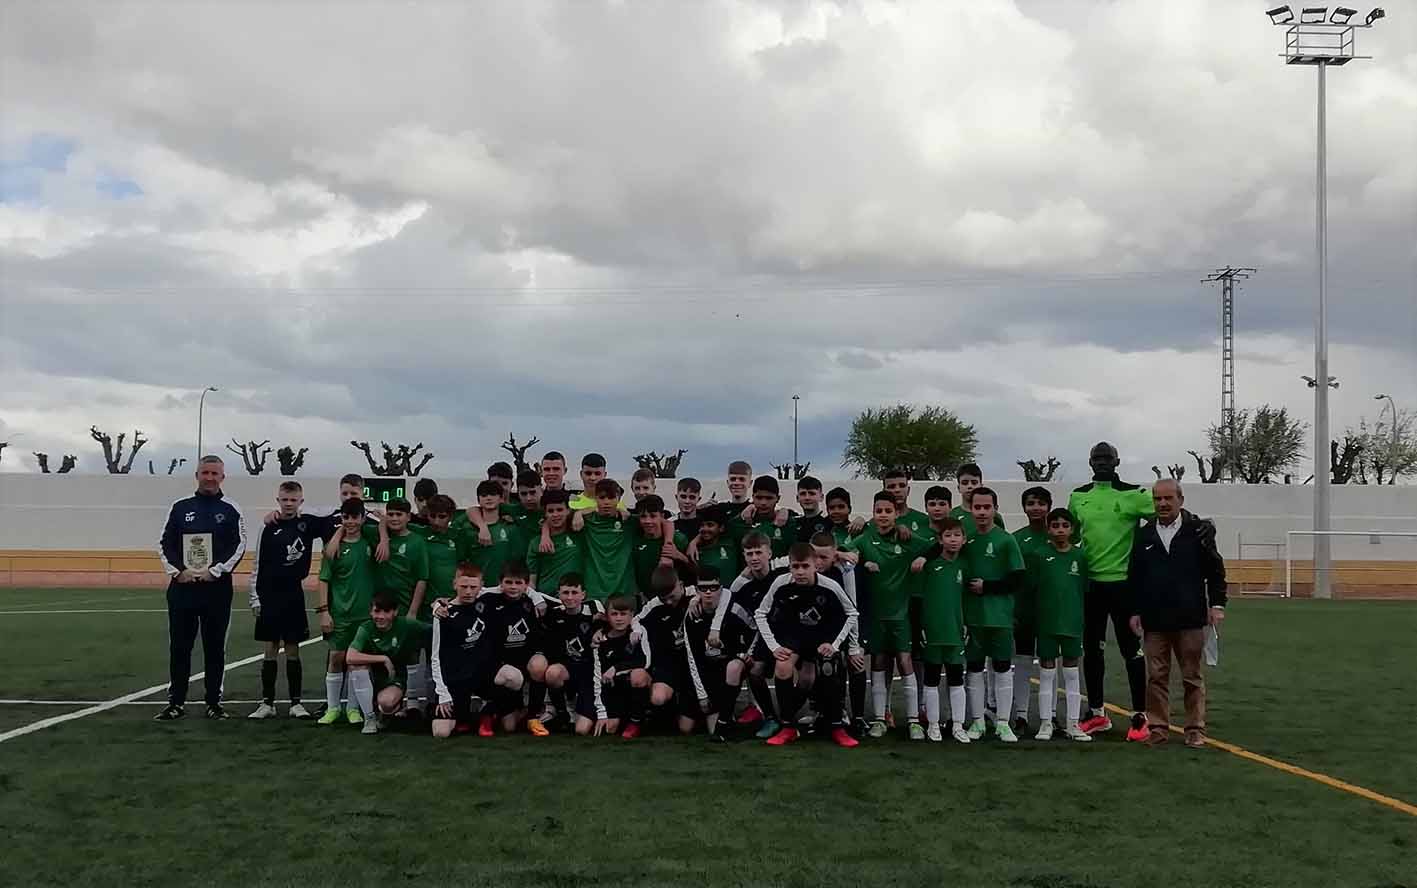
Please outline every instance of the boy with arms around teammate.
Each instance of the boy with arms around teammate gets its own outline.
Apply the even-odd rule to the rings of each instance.
[[[668,566],[677,569],[680,564],[687,566],[690,560],[682,553],[687,546],[687,541],[682,534],[673,531],[673,525],[665,518],[664,503],[658,495],[650,493],[639,499],[633,509],[638,532],[634,536],[631,555],[633,576],[640,598],[647,601],[654,595],[651,589],[651,577],[659,566]],[[672,539],[667,537],[672,533]]]
[[[1035,739],[1050,740],[1054,733],[1058,660],[1061,654],[1065,694],[1065,735],[1075,741],[1090,741],[1092,737],[1080,729],[1081,692],[1079,666],[1082,649],[1084,603],[1089,573],[1086,554],[1071,542],[1076,522],[1067,509],[1052,509],[1046,517],[1049,548],[1033,555],[1033,563],[1030,567],[1036,596],[1037,649],[1040,663],[1040,725]]]
[[[909,734],[912,739],[924,739],[926,729],[918,723],[919,698],[912,654],[912,641],[909,615],[912,577],[923,569],[925,552],[935,545],[932,536],[901,535],[895,519],[898,513],[896,495],[881,490],[873,499],[873,521],[861,534],[846,541],[841,557],[869,571],[872,590],[873,623],[867,636],[867,647],[872,653],[872,694],[875,719],[868,730],[873,739],[883,737],[886,731],[885,719],[892,666],[898,667],[904,683],[906,710],[910,717]]]
[[[308,576],[314,542],[321,537],[324,522],[300,514],[304,491],[298,482],[287,480],[280,484],[277,492],[278,520],[262,527],[250,580],[250,604],[256,617],[254,633],[256,640],[264,643],[264,657],[262,663],[262,702],[248,718],[263,719],[276,715],[274,700],[279,651],[284,648],[291,718],[309,718],[310,714],[301,703],[302,666],[298,647],[309,635],[303,581]]]
[[[633,592],[633,580],[630,557],[634,534],[633,525],[621,512],[619,502],[621,491],[619,484],[612,479],[602,478],[594,485],[594,511],[581,514],[584,523],[583,536],[586,551],[585,568],[587,597],[603,602],[614,596]]]
[[[585,549],[583,534],[570,529],[569,495],[562,489],[544,491],[541,504],[545,534],[550,543],[550,551],[544,551],[539,538],[531,537],[526,549],[526,561],[531,572],[531,583],[534,589],[551,591],[557,589],[563,576],[572,572],[579,578],[584,571]]]
[[[1013,603],[1016,590],[1024,580],[1024,564],[1016,539],[995,523],[997,497],[993,490],[980,486],[972,490],[970,504],[976,533],[966,541],[963,551],[964,578],[968,584],[964,604],[964,615],[969,634],[966,649],[968,693],[975,718],[967,732],[971,740],[981,740],[987,730],[984,718],[984,672],[986,659],[992,659],[999,712],[1005,715],[995,721],[995,731],[1002,742],[1013,743],[1018,740],[1006,715],[1012,711],[1014,685],[1012,667],[1013,647]]]
[[[346,654],[359,627],[368,617],[377,579],[373,548],[361,531],[366,518],[362,500],[350,497],[340,507],[341,525],[324,549],[319,577],[320,587],[316,611],[322,633],[329,646],[327,672],[325,677],[326,710],[316,723],[327,726],[345,717],[352,725],[364,722],[352,690],[348,707],[342,707],[340,702],[346,670]]]
[[[464,562],[456,566],[453,600],[435,616],[432,634],[431,672],[434,684],[436,705],[432,726],[433,737],[444,738],[471,730],[472,721],[471,700],[484,690],[490,647],[481,643],[487,626],[474,606],[482,591],[480,567]]]
[[[956,471],[957,486],[960,496],[960,503],[951,511],[950,515],[960,521],[965,530],[967,540],[975,535],[977,529],[973,520],[971,507],[972,492],[983,484],[982,470],[976,463],[964,463]],[[1004,521],[996,509],[994,522],[999,528],[1004,528]]]
[[[692,679],[689,654],[686,644],[684,625],[688,602],[673,566],[659,565],[652,571],[647,602],[634,619],[632,631],[642,632],[645,640],[646,664],[651,676],[650,705],[654,710],[659,710],[673,702],[677,703],[678,726],[681,733],[692,733],[696,723],[698,695]]]
[[[560,606],[549,608],[543,618],[545,629],[545,653],[548,663],[544,679],[554,705],[562,712],[575,712],[574,729],[576,734],[583,736],[591,733],[595,724],[593,700],[593,641],[596,633],[605,627],[605,607],[599,602],[587,599],[580,574],[573,571],[561,574],[557,581],[557,598]],[[576,702],[573,710],[567,706],[566,692],[569,688]]]
[[[1036,604],[1037,591],[1034,570],[1037,559],[1049,550],[1048,515],[1052,507],[1052,497],[1047,488],[1036,486],[1026,489],[1021,496],[1021,502],[1028,524],[1013,533],[1022,554],[1027,575],[1015,598],[1014,631],[1015,645],[1014,668],[1015,684],[1013,726],[1015,733],[1021,736],[1029,729],[1028,721],[1037,633]],[[1000,713],[1000,717],[1007,717],[1008,713]]]
[[[593,638],[592,694],[588,717],[594,717],[592,734],[619,734],[624,723],[623,739],[633,739],[639,736],[641,723],[649,701],[651,678],[646,667],[644,639],[631,633],[634,602],[628,595],[614,595],[606,603],[606,628]],[[578,704],[578,734],[581,723],[580,718],[588,715]]]
[[[462,533],[461,552],[463,559],[480,567],[483,573],[483,583],[486,588],[499,585],[503,566],[510,559],[521,559],[526,551],[526,544],[513,518],[501,509],[502,489],[496,481],[488,480],[479,483],[476,489],[478,503],[476,513]]]

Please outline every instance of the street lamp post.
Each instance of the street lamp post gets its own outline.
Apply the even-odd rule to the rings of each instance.
[[[1386,13],[1375,7],[1360,26],[1349,22],[1358,11],[1339,5],[1330,13],[1327,7],[1303,7],[1297,23],[1291,6],[1283,5],[1265,11],[1273,24],[1285,28],[1285,62],[1291,65],[1317,66],[1316,242],[1318,299],[1315,326],[1315,380],[1329,381],[1326,318],[1327,242],[1326,171],[1326,71],[1329,66],[1341,66],[1356,58],[1370,58],[1355,55],[1355,30],[1369,28]],[[1332,564],[1330,541],[1325,532],[1331,529],[1331,468],[1328,385],[1315,383],[1314,460],[1315,490],[1313,528],[1317,533],[1314,539],[1314,598],[1332,598],[1331,572]]]
[[[1392,423],[1389,462],[1390,469],[1395,469],[1400,442],[1398,424],[1398,414],[1394,399],[1389,394],[1379,393],[1374,396],[1374,400],[1386,400],[1392,414]],[[1395,474],[1391,476],[1391,482],[1395,482]]]
[[[199,405],[197,435],[197,445],[196,462],[199,463],[203,455],[203,429],[204,407],[205,395],[210,392],[216,392],[220,390],[214,386],[207,386],[203,390],[199,399]]]
[[[799,463],[798,442],[798,411],[800,395],[794,394],[792,398],[794,402],[793,429],[793,475],[796,476],[796,468]]]

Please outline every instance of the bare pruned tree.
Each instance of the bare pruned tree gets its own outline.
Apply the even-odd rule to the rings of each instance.
[[[397,448],[390,447],[386,442],[380,442],[385,462],[381,465],[374,460],[369,443],[350,440],[350,444],[363,453],[372,473],[378,476],[417,476],[423,467],[435,457],[433,453],[424,453],[417,465],[413,465],[413,457],[423,449],[424,445],[421,441],[412,448],[400,443]]]
[[[806,476],[810,470],[810,461],[803,464],[782,464],[768,463],[775,471],[776,475],[779,480],[799,480]]]
[[[1358,468],[1364,449],[1361,438],[1351,434],[1345,434],[1341,451],[1339,441],[1331,441],[1331,479],[1333,484],[1347,484],[1353,477]]]
[[[513,456],[515,469],[518,474],[532,469],[532,465],[526,461],[526,453],[536,444],[540,441],[539,437],[534,436],[524,443],[519,445],[516,441],[514,434],[509,432],[508,439],[499,446]]]
[[[1045,464],[1041,464],[1031,459],[1024,461],[1019,461],[1015,463],[1023,470],[1025,482],[1051,482],[1062,463],[1054,457],[1049,456]]]
[[[249,475],[259,475],[264,469],[271,451],[268,439],[259,443],[252,441],[243,444],[233,437],[230,444],[226,445],[227,450],[240,456],[244,466]]]
[[[281,475],[286,476],[291,476],[297,473],[302,466],[308,449],[303,447],[297,451],[289,446],[285,446],[276,451]]]
[[[61,464],[56,473],[62,474],[71,472],[75,467],[77,463],[77,457],[74,455],[64,455],[61,460]],[[47,474],[52,473],[49,464],[49,453],[33,452],[41,472]]]
[[[1178,464],[1172,464],[1167,466],[1167,475],[1165,476],[1178,481],[1183,480],[1186,470],[1185,466]],[[1161,469],[1154,464],[1151,468],[1158,480],[1162,479],[1163,475]]]
[[[139,429],[134,431],[131,449],[125,462],[123,462],[123,449],[126,433],[120,433],[116,440],[93,425],[90,430],[92,438],[102,446],[107,471],[112,474],[128,474],[137,454],[148,441]]]
[[[652,470],[658,479],[671,479],[676,477],[678,468],[687,450],[680,449],[673,455],[665,454],[661,455],[654,450],[644,454],[636,455],[634,459],[640,468]]]
[[[1218,454],[1214,455],[1210,460],[1210,472],[1207,472],[1205,459],[1199,455],[1197,451],[1191,450],[1187,451],[1196,461],[1201,482],[1207,484],[1217,483],[1224,466],[1224,458]]]

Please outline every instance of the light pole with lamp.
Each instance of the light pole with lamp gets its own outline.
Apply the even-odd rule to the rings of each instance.
[[[205,395],[210,392],[216,392],[220,390],[214,386],[207,386],[203,390],[199,399],[199,406],[197,436],[197,445],[196,462],[200,463],[203,454],[203,429],[204,407]]]
[[[1379,393],[1374,396],[1374,400],[1387,400],[1392,414],[1392,428],[1389,459],[1390,469],[1396,469],[1397,456],[1400,444],[1398,424],[1398,413],[1394,399],[1387,393]],[[1390,483],[1395,483],[1395,472],[1390,479]]]
[[[793,429],[793,474],[795,478],[799,462],[798,443],[798,411],[800,395],[795,394],[791,397],[794,402]]]
[[[1308,65],[1317,67],[1316,241],[1318,297],[1315,327],[1315,380],[1329,381],[1326,318],[1327,240],[1326,167],[1326,71],[1329,66],[1341,66],[1357,58],[1371,58],[1356,55],[1355,30],[1371,28],[1374,22],[1386,15],[1382,8],[1373,8],[1360,26],[1350,23],[1357,9],[1337,5],[1331,14],[1326,6],[1302,7],[1298,22],[1289,4],[1268,9],[1266,14],[1274,25],[1285,28],[1285,50],[1282,55],[1288,65]],[[1332,598],[1332,563],[1330,541],[1325,532],[1331,530],[1331,465],[1328,396],[1329,385],[1310,382],[1315,391],[1314,498],[1314,598]]]

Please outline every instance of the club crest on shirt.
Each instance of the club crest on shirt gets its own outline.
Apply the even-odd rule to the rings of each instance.
[[[579,637],[573,637],[566,642],[566,651],[569,656],[578,659],[582,657],[584,653],[584,645],[582,641]]]
[[[218,512],[215,516],[215,521],[218,523],[223,523],[226,517],[225,513]]]
[[[898,555],[902,554],[903,550],[899,544],[895,544],[892,549],[893,553]]]
[[[471,625],[466,629],[465,644],[475,644],[480,638],[485,629],[485,623],[480,617],[475,619]]]
[[[400,543],[397,550],[397,554],[402,555],[406,554],[406,543]]]
[[[685,634],[682,625],[681,625],[673,629],[672,640],[675,648],[683,648],[685,641]]]
[[[962,568],[957,571],[957,582],[963,583]]]
[[[616,520],[613,527],[617,531],[622,529],[622,520]]]
[[[1079,571],[1078,564],[1075,560],[1070,565],[1070,575],[1078,575]]]
[[[812,627],[819,625],[821,621],[821,612],[814,606],[801,614],[800,621],[803,626]]]
[[[527,640],[529,629],[526,619],[522,618],[515,623],[508,627],[506,639],[508,643],[513,644],[521,643]]]
[[[985,557],[991,557],[995,554],[994,551],[994,545],[992,541],[991,541],[986,544]]]
[[[293,564],[299,561],[305,555],[305,546],[303,538],[297,537],[293,542],[286,547],[286,556],[285,560],[287,565]]]
[[[575,548],[576,546],[575,542],[573,538],[567,538],[565,543],[568,548]]]

